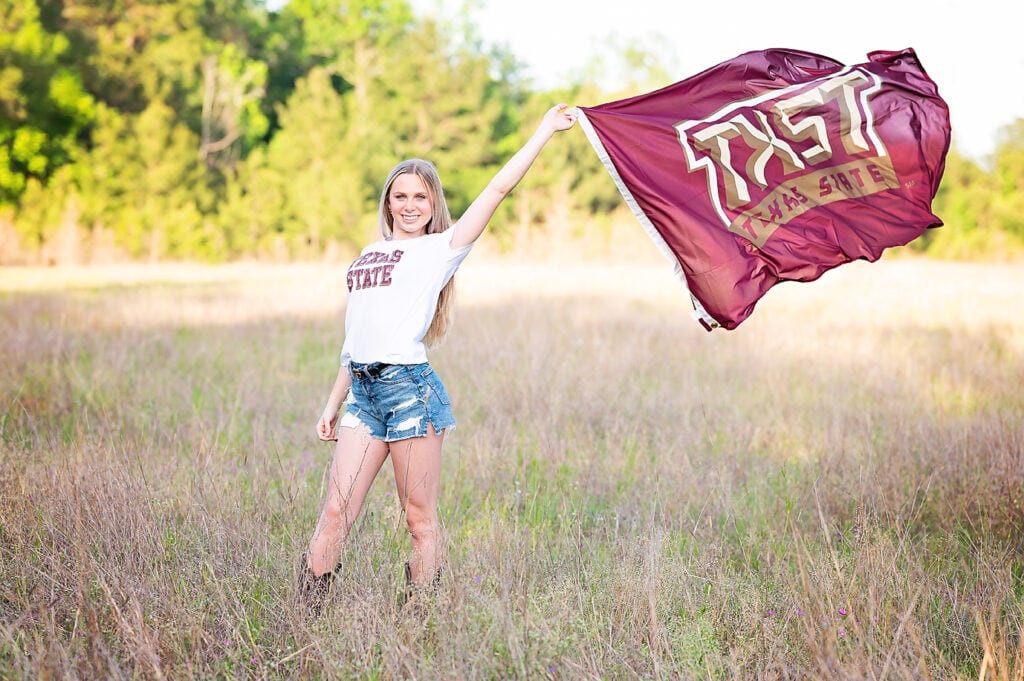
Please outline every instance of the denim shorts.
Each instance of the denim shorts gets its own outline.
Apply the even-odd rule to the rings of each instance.
[[[412,365],[372,363],[364,364],[352,362],[348,368],[353,381],[345,405],[345,411],[339,423],[340,427],[356,427],[363,423],[368,427],[373,438],[389,442],[414,437],[425,437],[428,433],[428,424],[432,424],[436,432],[454,428],[455,422],[448,393],[440,379],[428,363]]]

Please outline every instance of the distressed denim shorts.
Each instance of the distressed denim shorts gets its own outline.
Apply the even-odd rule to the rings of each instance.
[[[425,437],[428,433],[428,424],[432,424],[436,433],[456,426],[447,391],[440,379],[428,363],[409,365],[376,363],[364,364],[352,362],[349,367],[352,383],[339,426],[355,428],[362,424],[367,426],[373,438],[389,442],[414,437]]]

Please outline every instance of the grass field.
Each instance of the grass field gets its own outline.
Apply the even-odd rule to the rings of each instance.
[[[316,439],[313,427],[332,383],[342,338],[343,266],[126,267],[98,270],[0,270],[0,679],[264,679],[1023,679],[1024,652],[1024,268],[907,260],[850,264],[811,284],[788,284],[771,291],[738,331],[707,333],[689,318],[689,304],[665,264],[516,263],[480,257],[462,270],[454,331],[431,358],[453,397],[459,424],[445,444],[441,507],[447,553],[445,578],[424,620],[402,613],[397,604],[409,544],[386,465],[344,556],[344,576],[326,614],[311,621],[292,605],[296,561],[314,527],[332,448]]]

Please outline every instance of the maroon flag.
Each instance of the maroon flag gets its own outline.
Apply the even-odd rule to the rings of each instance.
[[[697,318],[707,328],[734,328],[750,315],[758,299],[780,280],[812,281],[833,267],[856,259],[877,260],[885,248],[905,244],[943,222],[930,211],[941,178],[950,137],[949,110],[912,50],[869,53],[867,63],[845,66],[827,57],[793,50],[774,49],[747,53],[658,91],[581,110],[581,124],[626,201],[652,239],[672,262],[691,293]]]

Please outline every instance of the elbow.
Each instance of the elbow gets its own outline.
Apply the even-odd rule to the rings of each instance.
[[[495,201],[499,203],[507,197],[515,187],[515,184],[504,184],[492,183],[489,188]]]

